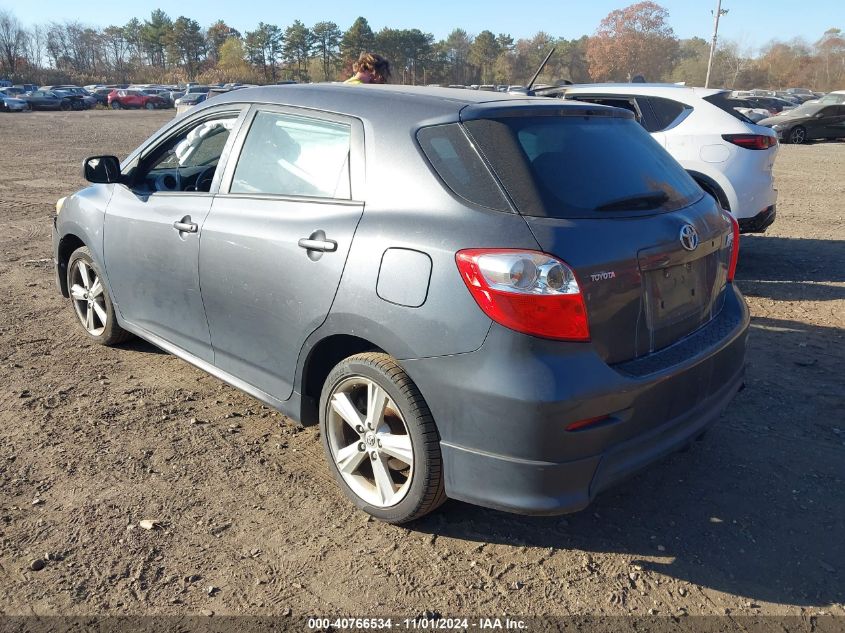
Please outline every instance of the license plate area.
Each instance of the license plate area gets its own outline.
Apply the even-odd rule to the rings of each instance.
[[[698,323],[706,312],[712,297],[712,290],[715,279],[715,259],[711,254],[685,263],[645,272],[644,277],[646,305],[646,320],[648,328],[653,332],[692,319]]]

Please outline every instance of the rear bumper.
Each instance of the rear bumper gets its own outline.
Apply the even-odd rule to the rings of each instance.
[[[687,444],[716,420],[743,383],[748,311],[739,293],[731,285],[722,313],[708,325],[676,344],[640,360],[610,368],[585,344],[552,342],[525,336],[495,325],[483,346],[476,352],[448,357],[403,361],[403,366],[421,389],[439,426],[447,496],[487,507],[527,514],[557,514],[582,510],[601,491],[665,455]],[[577,431],[565,431],[570,423],[607,414],[608,419]]]
[[[740,228],[740,233],[762,233],[773,223],[776,217],[776,205],[772,205],[750,218],[742,218],[737,220]]]

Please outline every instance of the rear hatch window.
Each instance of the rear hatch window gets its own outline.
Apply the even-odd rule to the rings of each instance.
[[[465,121],[464,127],[490,165],[518,210],[522,215],[556,218],[608,217],[673,211],[690,205],[701,197],[702,191],[671,156],[633,119],[604,116],[512,116]]]

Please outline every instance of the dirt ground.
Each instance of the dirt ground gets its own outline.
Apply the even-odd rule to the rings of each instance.
[[[414,615],[427,611],[448,615],[697,614],[845,615],[845,157],[845,142],[782,147],[775,166],[779,201],[778,220],[765,236],[743,237],[738,278],[753,313],[746,388],[704,440],[603,495],[585,512],[556,519],[513,516],[450,501],[433,515],[404,529],[369,520],[344,500],[325,467],[316,429],[299,430],[290,420],[189,365],[140,341],[113,350],[89,344],[54,284],[50,232],[55,200],[83,186],[80,161],[89,154],[126,154],[172,116],[172,112],[94,112],[0,115],[0,398],[0,614],[145,614]],[[145,518],[161,521],[161,528],[148,531],[138,526]]]

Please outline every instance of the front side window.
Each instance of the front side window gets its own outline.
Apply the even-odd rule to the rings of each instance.
[[[349,200],[351,196],[349,163],[351,130],[349,125],[334,122],[270,112],[259,112],[255,117],[245,140],[234,174],[230,192],[292,196],[303,196]]]
[[[234,113],[198,123],[169,140],[151,153],[149,159],[145,159],[135,180],[137,188],[149,192],[165,191],[172,192],[209,192],[220,157],[237,119]]]

